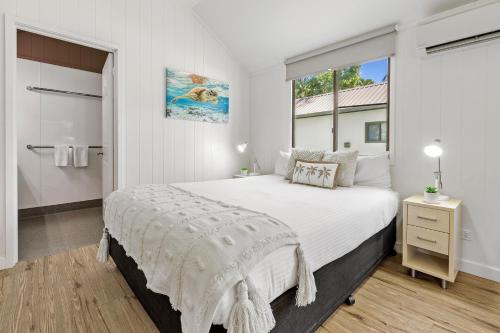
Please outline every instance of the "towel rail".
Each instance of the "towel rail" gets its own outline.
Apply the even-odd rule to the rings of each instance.
[[[55,93],[70,95],[80,96],[84,97],[101,98],[103,97],[99,95],[97,95],[84,93],[69,91],[60,90],[56,89],[45,88],[32,86],[27,86],[26,89],[30,91],[44,92]]]
[[[42,149],[49,148],[47,149],[54,148],[56,147],[53,145],[33,145],[29,144],[25,147],[30,150],[35,149]],[[88,146],[89,148],[94,149],[101,149],[104,147],[102,146]],[[74,147],[70,145],[69,147],[71,148]]]

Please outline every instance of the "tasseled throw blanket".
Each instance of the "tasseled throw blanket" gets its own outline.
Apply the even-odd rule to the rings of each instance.
[[[264,299],[247,276],[251,270],[265,257],[277,249],[287,245],[296,245],[298,262],[298,286],[296,298],[296,306],[305,306],[315,300],[316,288],[313,275],[306,261],[296,233],[287,225],[268,215],[205,198],[168,185],[142,185],[134,188],[113,192],[105,201],[105,229],[98,252],[97,259],[103,262],[107,259],[109,235],[115,238],[144,273],[147,280],[147,287],[155,292],[168,295],[173,309],[181,311],[182,333],[208,333],[219,301],[229,288],[237,288],[237,298],[230,315],[228,333],[254,333],[269,332],[274,326],[275,322],[268,300]]]

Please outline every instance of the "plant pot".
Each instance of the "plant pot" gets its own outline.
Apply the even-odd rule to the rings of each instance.
[[[243,169],[241,170],[240,171],[241,175],[246,176],[248,175],[248,170],[247,169]]]
[[[424,192],[424,201],[428,203],[439,203],[439,199],[440,195],[439,193],[432,193]]]

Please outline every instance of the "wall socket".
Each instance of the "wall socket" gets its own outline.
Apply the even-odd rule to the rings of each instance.
[[[472,231],[468,229],[463,229],[462,232],[462,239],[467,241],[471,241],[472,239]]]

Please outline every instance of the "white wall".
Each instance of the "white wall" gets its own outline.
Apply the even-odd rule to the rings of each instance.
[[[3,13],[15,15],[87,37],[112,42],[122,47],[124,58],[124,72],[126,131],[126,184],[174,182],[228,177],[242,166],[248,164],[248,157],[236,153],[235,144],[249,140],[249,127],[248,100],[249,88],[248,75],[217,38],[199,22],[185,2],[173,0],[66,0],[62,1],[46,0],[1,0],[0,5],[0,36],[4,35]],[[213,124],[165,119],[165,70],[166,66],[197,73],[230,82],[230,119],[228,124]],[[4,86],[5,70],[3,64],[0,68],[0,188],[4,189],[5,146],[4,127]],[[5,256],[5,194],[3,189],[0,193],[0,259]],[[0,37],[0,65],[4,63],[4,39]]]
[[[423,190],[424,186],[433,182],[432,172],[437,168],[436,162],[423,154],[422,148],[435,138],[441,138],[445,152],[442,158],[444,193],[464,200],[463,211],[463,228],[472,230],[473,241],[463,241],[463,252],[462,267],[464,271],[500,281],[500,228],[498,216],[498,205],[500,201],[500,149],[498,134],[500,119],[500,86],[497,81],[500,76],[500,42],[462,49],[426,58],[417,48],[417,28],[413,25],[402,29],[398,36],[394,85],[395,151],[393,159],[393,186],[403,198]],[[267,71],[257,73],[251,76],[251,140],[267,171],[271,171],[277,149],[288,149],[291,136],[291,116],[290,95],[284,92],[290,90],[290,84],[284,81],[284,65],[278,65]],[[453,26],[448,26],[449,32],[453,31]]]
[[[338,146],[340,150],[344,150],[344,142],[350,142],[351,146],[350,150],[358,150],[360,153],[365,155],[381,153],[385,152],[387,147],[386,143],[365,143],[365,122],[383,121],[387,121],[387,109],[376,109],[374,110],[369,110],[357,112],[341,113],[338,117],[338,130],[339,134],[338,139]]]
[[[332,115],[325,115],[321,116],[299,118],[295,120],[295,124],[294,133],[295,137],[294,146],[298,148],[304,148],[318,150],[332,150],[333,144],[332,126],[333,124]]]
[[[338,142],[339,150],[346,150],[343,143],[348,142],[351,144],[349,150],[357,150],[364,155],[382,153],[386,151],[386,143],[365,143],[365,122],[386,121],[387,117],[386,109],[377,109],[354,112],[340,113],[338,117],[339,122],[338,129]],[[323,115],[321,116],[296,118],[294,131],[295,133],[295,147],[301,148],[333,150],[333,137],[331,129],[333,124],[332,115]]]
[[[18,209],[28,208],[89,200],[102,198],[102,158],[96,154],[101,150],[89,149],[89,166],[84,168],[64,167],[55,167],[54,162],[54,149],[39,149],[27,150],[26,145],[82,144],[87,145],[102,145],[102,108],[100,99],[79,97],[57,94],[43,94],[26,90],[27,85],[101,95],[101,74],[94,73],[22,59],[17,59],[17,97],[18,181]]]
[[[251,111],[250,124],[250,141],[252,149],[256,155],[263,172],[268,173],[273,171],[275,162],[280,150],[289,151],[291,144],[291,133],[292,129],[291,112],[291,87],[290,83],[285,81],[284,65],[281,64],[264,71],[253,74],[250,81],[250,107]]]

